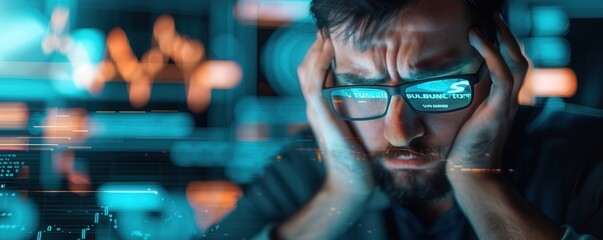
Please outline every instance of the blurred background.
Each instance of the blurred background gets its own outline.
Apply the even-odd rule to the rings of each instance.
[[[316,34],[306,0],[0,0],[0,233],[0,239],[185,239],[198,234],[233,208],[247,185],[261,174],[265,165],[279,160],[278,149],[291,142],[292,135],[306,127],[305,106],[296,78],[296,69]],[[600,115],[603,108],[603,46],[603,2],[594,0],[510,0],[503,15],[533,64],[520,95],[520,103]]]

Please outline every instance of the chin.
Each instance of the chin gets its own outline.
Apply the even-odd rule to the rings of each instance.
[[[373,172],[376,182],[391,198],[395,202],[402,205],[419,202],[430,202],[437,201],[448,195],[451,189],[451,185],[446,176],[445,166],[445,162],[441,161],[429,168],[392,168],[381,161],[373,164]]]

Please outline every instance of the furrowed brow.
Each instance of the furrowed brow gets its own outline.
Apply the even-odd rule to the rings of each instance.
[[[336,74],[335,77],[336,85],[369,85],[386,84],[388,80],[387,79],[386,77],[369,77],[353,74]]]
[[[466,61],[458,60],[450,62],[443,63],[433,67],[418,69],[416,71],[412,71],[409,75],[405,80],[409,81],[413,81],[425,79],[429,78],[438,77],[449,75],[453,75],[458,74],[457,72],[465,67],[468,63]]]

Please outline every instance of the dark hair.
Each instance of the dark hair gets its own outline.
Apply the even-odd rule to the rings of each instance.
[[[356,33],[361,33],[354,42],[357,47],[364,49],[369,45],[371,40],[383,33],[382,28],[388,25],[394,15],[407,6],[420,0],[312,0],[310,9],[317,26],[324,34],[328,35],[332,29],[346,24],[343,30],[345,40],[347,40]],[[470,10],[470,17],[473,21],[475,26],[493,42],[495,38],[495,25],[493,14],[500,12],[505,0],[458,0],[463,2]]]

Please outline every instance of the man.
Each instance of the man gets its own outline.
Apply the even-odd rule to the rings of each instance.
[[[601,117],[588,117],[546,109],[521,108],[518,114],[517,95],[529,65],[517,42],[498,15],[502,3],[494,1],[430,0],[406,1],[333,0],[313,0],[311,9],[320,31],[298,70],[299,81],[307,106],[307,114],[318,149],[310,152],[307,141],[299,141],[268,169],[263,178],[250,187],[236,209],[221,222],[205,232],[208,238],[246,239],[255,236],[282,239],[568,239],[603,237],[603,163],[595,148],[603,146]],[[573,131],[561,131],[563,124],[572,124]],[[548,118],[556,118],[556,124],[543,124]]]

